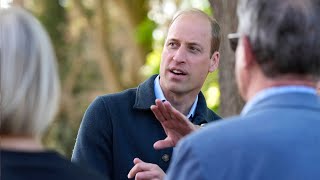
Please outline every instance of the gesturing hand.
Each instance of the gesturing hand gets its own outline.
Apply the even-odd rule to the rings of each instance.
[[[128,174],[128,178],[132,178],[135,177],[135,180],[163,180],[165,176],[165,174],[163,170],[157,165],[156,164],[148,163],[144,162],[138,158],[135,158],[133,162],[134,162],[135,166],[132,168]]]
[[[154,114],[161,124],[167,136],[164,140],[160,140],[154,143],[154,148],[157,149],[161,149],[170,147],[174,147],[181,138],[198,129],[200,127],[191,123],[188,118],[173,107],[168,101],[162,102],[161,100],[157,99],[155,100],[156,105],[152,105],[151,108]]]

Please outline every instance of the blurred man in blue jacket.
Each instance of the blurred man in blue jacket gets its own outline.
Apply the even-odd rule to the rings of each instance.
[[[229,36],[233,47],[236,51],[235,71],[237,84],[241,95],[247,102],[240,116],[235,117],[209,125],[179,142],[175,150],[172,162],[168,171],[167,179],[182,180],[212,180],[264,180],[277,179],[281,180],[304,179],[320,179],[320,132],[320,100],[316,93],[316,87],[320,72],[320,0],[239,0],[237,10],[239,21],[238,32]]]

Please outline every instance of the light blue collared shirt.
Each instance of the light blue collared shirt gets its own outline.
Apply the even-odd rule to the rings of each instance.
[[[267,98],[272,97],[270,96],[281,94],[293,92],[303,93],[316,94],[316,89],[310,87],[304,86],[281,86],[277,87],[274,87],[266,89],[257,93],[258,94],[254,96],[252,100],[248,101],[241,112],[241,115],[246,115],[250,109],[254,106],[260,101]]]
[[[155,78],[154,83],[154,88],[156,99],[165,100],[166,100],[166,99],[160,86],[160,77],[159,75]],[[197,104],[198,100],[198,96],[197,96],[187,116],[188,120],[189,119],[194,116],[195,111]]]

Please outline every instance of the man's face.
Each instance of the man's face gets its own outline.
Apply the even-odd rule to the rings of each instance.
[[[219,60],[219,55],[217,51],[212,57],[210,57],[211,35],[211,28],[210,23],[206,18],[196,14],[185,14],[179,16],[172,24],[169,29],[162,54],[162,60],[160,66],[160,85],[165,94],[169,92],[172,92],[176,94],[197,93],[199,92],[205,80],[208,73],[213,71],[217,68]]]

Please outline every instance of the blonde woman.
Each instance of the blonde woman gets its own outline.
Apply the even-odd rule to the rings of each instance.
[[[0,9],[0,139],[0,165],[1,169],[0,174],[1,180],[32,179],[57,179],[61,180],[66,179],[102,179],[100,176],[74,165],[69,161],[65,159],[54,151],[45,150],[40,141],[41,135],[53,119],[57,109],[60,90],[59,80],[55,55],[48,36],[40,24],[31,14],[20,8]]]

